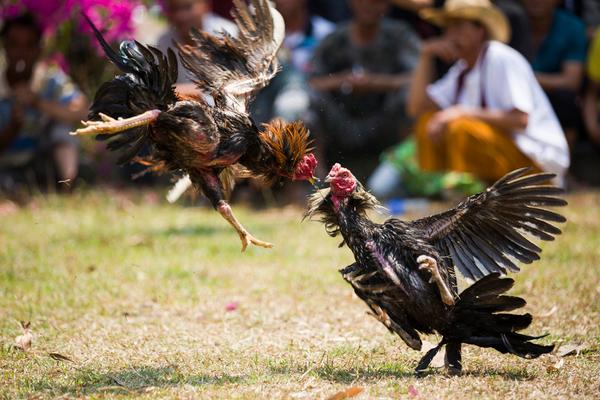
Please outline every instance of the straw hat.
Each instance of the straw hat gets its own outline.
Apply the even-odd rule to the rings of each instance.
[[[430,8],[424,9],[419,13],[422,18],[437,26],[444,27],[449,18],[458,18],[476,21],[482,24],[487,30],[491,39],[503,42],[508,42],[510,35],[510,27],[507,19],[503,13],[488,0],[446,0],[443,9]]]

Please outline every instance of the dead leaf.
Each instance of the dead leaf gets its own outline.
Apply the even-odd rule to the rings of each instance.
[[[577,343],[566,343],[568,344],[561,345],[557,352],[556,353],[557,356],[562,357],[568,356],[570,355],[574,355],[578,356],[582,350],[583,350],[587,347],[583,344]]]
[[[411,384],[408,388],[408,393],[410,397],[417,397],[419,394],[418,390],[412,385]]]
[[[16,347],[24,351],[28,351],[31,347],[33,336],[30,326],[32,326],[28,320],[27,322],[21,321],[20,324],[23,331],[23,334],[16,337],[15,339]]]
[[[435,355],[430,364],[430,368],[441,368],[445,366],[445,346]],[[427,341],[422,341],[421,353],[425,354],[432,348],[436,347],[436,345],[432,343]]]
[[[70,362],[74,362],[73,360],[59,353],[58,353],[51,352],[47,354],[53,359],[57,361],[63,362],[66,361]]]
[[[562,367],[564,364],[564,360],[563,358],[559,358],[557,362],[556,362],[552,365],[548,366],[546,370],[549,373],[555,373],[559,371]]]
[[[338,392],[331,396],[326,399],[329,400],[342,400],[356,396],[365,390],[361,387],[358,387],[354,386],[342,391]]]

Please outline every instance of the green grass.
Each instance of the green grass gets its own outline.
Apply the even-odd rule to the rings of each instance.
[[[354,385],[365,389],[358,398],[409,398],[416,392],[422,398],[597,398],[600,372],[600,197],[596,192],[571,196],[564,233],[554,243],[545,243],[542,261],[522,269],[513,292],[528,299],[527,310],[536,316],[530,331],[536,333],[550,332],[544,342],[584,343],[584,353],[564,358],[564,365],[555,372],[548,368],[557,362],[556,354],[530,361],[468,346],[464,353],[465,375],[451,378],[436,370],[421,379],[411,373],[420,356],[365,313],[367,309],[355,296],[336,271],[352,261],[348,248],[336,248],[339,241],[328,237],[319,223],[301,222],[301,209],[291,208],[257,211],[236,207],[239,218],[257,237],[277,244],[272,250],[252,248],[242,255],[237,235],[211,210],[162,204],[149,195],[112,192],[87,192],[69,197],[36,198],[30,205],[0,219],[0,399],[75,397],[99,399],[144,398],[324,398]],[[15,337],[20,334],[19,320],[31,320],[35,337],[31,351],[25,352],[13,347]],[[75,362],[58,362],[47,355],[51,352],[60,353]],[[237,310],[226,312],[227,303],[238,302]]]

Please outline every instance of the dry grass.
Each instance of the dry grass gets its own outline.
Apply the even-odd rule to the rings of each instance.
[[[144,398],[324,398],[351,386],[363,387],[362,398],[598,398],[600,331],[599,305],[600,285],[600,197],[594,193],[571,196],[565,233],[557,242],[545,244],[542,262],[527,267],[518,276],[513,292],[529,299],[528,310],[537,316],[531,332],[551,332],[546,341],[583,343],[586,349],[581,355],[564,358],[564,366],[553,371],[558,356],[553,355],[530,361],[468,346],[464,355],[465,375],[451,378],[437,371],[418,379],[412,373],[419,356],[364,313],[366,309],[337,274],[337,269],[352,262],[348,248],[337,249],[337,241],[328,237],[319,223],[300,222],[301,210],[287,209],[264,212],[239,211],[240,217],[257,237],[277,243],[273,250],[253,249],[240,255],[238,238],[215,213],[208,210],[156,204],[150,196],[109,193],[87,193],[68,198],[37,199],[33,205],[2,217],[0,229],[0,399],[74,397],[101,399]],[[29,353],[13,348],[14,338],[21,333],[18,320],[31,320],[35,337]],[[68,357],[75,362],[57,361],[47,355],[51,351]]]

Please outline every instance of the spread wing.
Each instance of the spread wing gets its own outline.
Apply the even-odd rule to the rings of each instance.
[[[541,249],[524,236],[528,234],[544,241],[554,240],[554,236],[560,234],[561,230],[549,222],[563,223],[567,220],[561,215],[544,207],[567,206],[566,200],[554,196],[562,194],[563,190],[546,183],[555,176],[547,173],[524,175],[529,168],[522,168],[507,174],[484,192],[470,197],[453,209],[446,212],[410,222],[411,226],[422,231],[425,238],[443,254],[451,257],[455,266],[465,276],[472,279],[478,279],[493,272],[520,271],[514,261],[519,261],[528,264],[540,258]]]
[[[248,100],[255,91],[267,85],[279,70],[276,54],[284,38],[285,26],[283,18],[270,4],[268,0],[252,0],[252,7],[248,7],[244,0],[234,0],[235,8],[231,11],[239,31],[237,38],[224,33],[220,38],[192,28],[191,35],[195,46],[178,45],[179,52],[183,65],[192,74],[194,82],[204,91],[213,96],[219,105],[226,106],[245,113]]]

